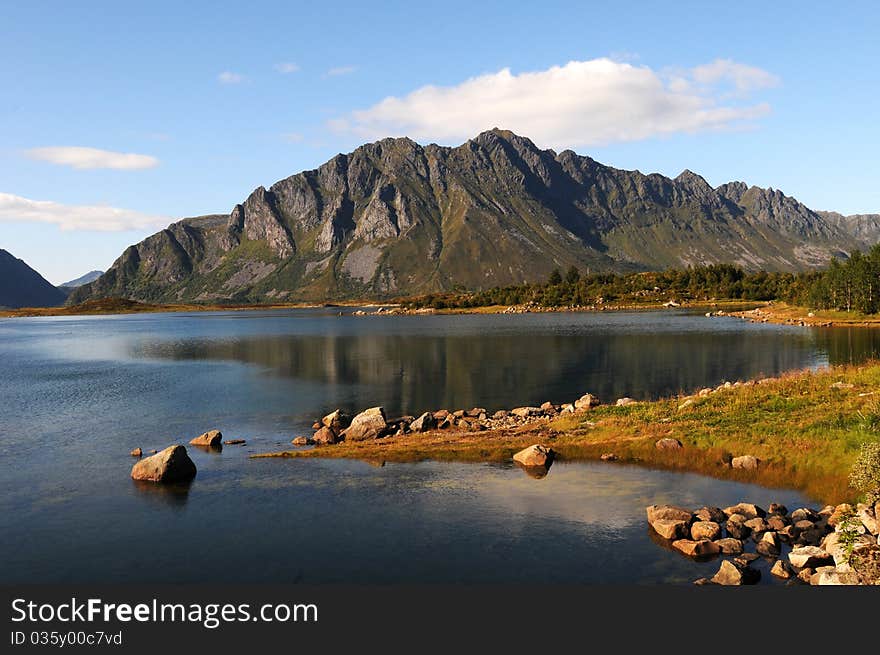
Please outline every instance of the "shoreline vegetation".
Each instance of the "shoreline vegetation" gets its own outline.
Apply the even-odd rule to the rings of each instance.
[[[519,451],[537,443],[551,448],[559,461],[611,460],[617,463],[704,474],[714,477],[798,490],[820,501],[833,504],[854,500],[858,492],[849,486],[849,472],[864,443],[880,442],[880,362],[789,372],[778,377],[725,383],[718,387],[651,401],[620,399],[601,404],[587,394],[570,406],[545,403],[541,408],[519,408],[489,417],[472,410],[428,412],[418,419],[407,418],[388,422],[393,435],[326,442],[326,427],[338,420],[338,411],[316,424],[315,440],[326,444],[251,455],[255,458],[345,458],[377,462],[410,462],[426,460],[474,462],[507,462]],[[403,423],[421,419],[430,413],[431,427],[408,430]],[[299,436],[294,443],[305,445],[313,440]]]
[[[833,258],[825,270],[800,273],[759,272],[749,273],[735,265],[715,264],[656,272],[583,274],[573,266],[563,275],[555,269],[546,282],[471,291],[462,289],[411,297],[342,300],[337,302],[297,302],[254,304],[223,303],[201,304],[154,304],[118,297],[95,299],[76,305],[42,308],[0,309],[0,317],[25,317],[177,312],[271,310],[311,308],[357,308],[356,315],[376,314],[399,315],[493,313],[514,314],[552,312],[625,311],[676,308],[706,309],[706,316],[729,315],[755,322],[767,322],[808,326],[867,326],[880,324],[880,243],[865,255],[855,250],[844,263]]]

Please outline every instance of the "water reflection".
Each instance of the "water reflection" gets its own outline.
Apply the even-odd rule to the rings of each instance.
[[[146,500],[168,506],[175,509],[183,509],[187,502],[192,482],[171,484],[161,484],[149,481],[137,480],[132,480],[133,485],[139,495]]]
[[[325,387],[357,387],[362,404],[381,403],[393,413],[411,413],[430,408],[484,406],[491,410],[547,400],[567,401],[589,390],[605,399],[628,396],[642,399],[669,395],[720,382],[775,374],[789,369],[863,360],[879,351],[877,334],[838,334],[832,331],[786,330],[743,324],[737,329],[676,332],[659,325],[656,332],[649,331],[651,319],[642,317],[640,330],[614,330],[561,333],[546,329],[495,334],[490,328],[478,334],[455,335],[413,333],[244,336],[225,339],[186,339],[139,342],[131,347],[132,357],[176,361],[234,361],[256,366],[270,375],[288,380],[312,382]]]

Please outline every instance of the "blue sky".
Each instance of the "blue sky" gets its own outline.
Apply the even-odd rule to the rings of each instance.
[[[5,3],[0,37],[0,246],[25,260],[56,284],[95,268],[106,269],[124,249],[176,217],[227,212],[255,188],[312,167],[377,136],[407,134],[419,141],[456,145],[485,128],[506,127],[530,137],[541,147],[570,148],[610,165],[673,176],[690,167],[714,185],[736,179],[780,189],[813,207],[851,213],[880,212],[877,157],[880,92],[879,8],[871,3],[738,3],[456,2],[439,3],[159,2],[49,2]]]

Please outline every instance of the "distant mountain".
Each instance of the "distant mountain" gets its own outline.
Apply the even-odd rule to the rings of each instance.
[[[50,283],[23,261],[15,257],[7,251],[0,249],[0,307],[10,308],[33,307],[50,307],[64,304],[67,294]]]
[[[70,303],[109,295],[154,302],[258,302],[388,297],[450,289],[458,285],[476,289],[545,279],[552,269],[573,266],[592,271],[638,271],[714,263],[734,263],[750,270],[797,271],[825,265],[830,256],[845,256],[855,248],[867,248],[880,238],[880,221],[861,217],[838,218],[812,210],[782,192],[734,182],[713,188],[700,176],[687,170],[675,178],[611,168],[567,149],[561,153],[537,148],[529,139],[495,128],[455,148],[418,144],[406,138],[385,139],[339,155],[317,169],[293,175],[266,189],[261,186],[228,214],[184,219],[129,248],[100,279],[73,291]]]
[[[96,280],[103,274],[103,271],[97,270],[88,272],[82,276],[57,286],[68,289],[78,287]]]

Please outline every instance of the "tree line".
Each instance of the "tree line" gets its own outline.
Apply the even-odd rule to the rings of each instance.
[[[880,312],[880,243],[865,254],[855,250],[846,260],[832,259],[825,270],[800,273],[748,272],[736,265],[716,264],[653,272],[584,274],[573,265],[564,273],[555,269],[546,282],[498,287],[484,290],[429,294],[402,300],[404,305],[413,308],[469,308],[496,305],[519,305],[531,303],[546,307],[591,306],[613,304],[652,304],[671,301],[703,301],[726,300],[759,301],[777,300],[818,309],[833,309],[871,314]]]

